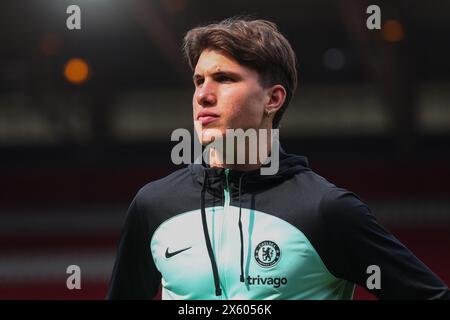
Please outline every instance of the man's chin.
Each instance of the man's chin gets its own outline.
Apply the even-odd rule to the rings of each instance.
[[[214,142],[215,141],[222,140],[225,134],[219,129],[204,129],[202,133],[202,145],[205,146],[206,146]]]
[[[202,146],[206,147],[207,146],[211,144],[216,141],[216,143],[218,143],[218,139],[215,138],[217,137],[210,137],[202,139]],[[222,138],[221,136],[220,138]]]

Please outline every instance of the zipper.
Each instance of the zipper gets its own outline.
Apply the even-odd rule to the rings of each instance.
[[[220,262],[221,269],[223,273],[221,277],[223,285],[223,296],[227,293],[226,273],[226,269],[224,265],[226,258],[226,252],[227,252],[224,248],[226,245],[227,239],[227,229],[228,225],[227,221],[229,216],[228,212],[230,204],[230,195],[229,180],[229,176],[231,169],[227,168],[226,167],[225,171],[225,176],[224,197],[224,208],[223,215],[221,232],[220,239],[220,245],[219,243],[221,253]]]
[[[229,205],[229,182],[228,178],[229,176],[229,172],[232,170],[228,168],[226,168],[225,171],[226,184],[224,190],[225,196],[228,195],[228,199],[228,203],[225,203],[225,205]],[[227,198],[225,198],[225,200],[226,202]]]

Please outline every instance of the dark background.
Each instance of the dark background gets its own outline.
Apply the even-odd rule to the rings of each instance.
[[[118,238],[127,206],[140,187],[177,169],[170,161],[170,152],[175,143],[170,141],[170,133],[177,128],[192,129],[191,100],[193,89],[191,73],[181,54],[181,40],[189,28],[239,14],[249,14],[274,21],[290,41],[298,56],[299,87],[281,125],[280,136],[283,147],[289,152],[307,156],[313,169],[334,183],[357,193],[370,207],[379,220],[445,281],[450,284],[450,167],[450,1],[352,1],[348,0],[274,1],[257,0],[235,1],[150,0],[7,1],[0,3],[0,298],[27,299],[103,299],[112,269]],[[87,80],[79,84],[70,83],[64,76],[64,68],[71,58],[82,58],[90,68]],[[82,290],[66,289],[66,267],[72,264],[80,265],[82,273]],[[366,9],[372,3],[381,7],[382,30],[368,30]],[[68,30],[66,9],[72,3],[81,7],[81,30]],[[364,290],[358,289],[356,298],[372,298]]]

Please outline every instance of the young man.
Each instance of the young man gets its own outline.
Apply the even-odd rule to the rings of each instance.
[[[267,155],[279,153],[279,169],[275,175],[261,175],[261,162],[241,164],[227,163],[214,148],[210,150],[209,164],[192,164],[160,180],[148,184],[139,191],[129,209],[108,294],[111,299],[141,299],[154,297],[162,283],[162,299],[352,299],[355,284],[366,286],[369,267],[379,270],[380,279],[371,292],[381,299],[441,299],[450,297],[447,286],[392,235],[379,225],[367,206],[355,194],[334,185],[311,170],[305,157],[288,154],[281,149],[269,149]],[[218,131],[224,137],[227,129],[277,129],[296,87],[297,79],[295,54],[288,42],[273,23],[262,20],[229,19],[219,23],[193,29],[184,38],[184,50],[194,74],[193,116],[196,130],[203,145],[211,144]]]

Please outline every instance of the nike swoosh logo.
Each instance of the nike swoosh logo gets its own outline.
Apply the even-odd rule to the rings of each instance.
[[[169,252],[169,248],[166,249],[165,256],[167,259],[172,257],[182,252],[192,248],[193,247],[187,247],[189,248],[185,248],[177,251],[171,252]]]

